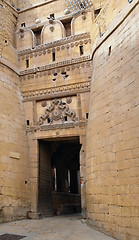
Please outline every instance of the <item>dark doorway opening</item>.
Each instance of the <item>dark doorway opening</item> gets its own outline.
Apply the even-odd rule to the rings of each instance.
[[[77,213],[81,211],[81,200],[80,177],[80,158],[79,160],[81,146],[79,142],[79,138],[77,137],[71,139],[69,138],[53,140],[39,140],[39,185],[38,206],[38,210],[41,216],[60,215],[64,214]]]

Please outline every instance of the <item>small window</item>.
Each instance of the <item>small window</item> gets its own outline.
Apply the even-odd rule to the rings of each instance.
[[[86,113],[86,119],[88,119],[89,115],[89,113]]]
[[[52,74],[55,76],[57,76],[57,73]]]
[[[50,118],[47,118],[47,122],[50,123]]]
[[[26,68],[29,68],[29,59],[26,59]]]
[[[112,55],[111,54],[111,46],[109,47],[108,56]]]
[[[72,18],[67,19],[61,20],[62,24],[63,24],[65,29],[66,37],[71,36],[71,22]]]
[[[53,19],[55,19],[54,13],[52,14],[50,14],[50,18]]]
[[[61,72],[62,75],[66,75],[66,72]]]
[[[32,29],[33,32],[35,36],[35,45],[37,46],[41,44],[41,35],[42,27],[40,27],[36,29]]]
[[[64,121],[67,121],[67,116],[64,116]]]
[[[21,23],[21,27],[25,27],[25,23]]]
[[[84,54],[83,50],[83,46],[79,46],[80,51],[80,55],[83,55]]]
[[[26,122],[28,127],[30,123],[28,119]]]
[[[52,52],[52,60],[54,63],[55,59],[56,61],[55,52]]]

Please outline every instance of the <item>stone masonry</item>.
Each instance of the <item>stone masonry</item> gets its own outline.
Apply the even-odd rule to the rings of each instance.
[[[0,145],[0,223],[27,218],[34,219],[55,214],[51,207],[53,194],[54,209],[75,208],[79,199],[82,211],[82,217],[86,219],[88,224],[119,240],[137,240],[139,236],[138,218],[139,214],[138,167],[138,149],[139,145],[138,136],[138,62],[138,1],[119,0],[92,0],[92,6],[87,8],[87,1],[77,1],[80,9],[75,15],[64,0],[30,1],[12,0],[0,0]],[[64,166],[64,157],[59,158],[64,141],[69,146],[73,146],[68,157],[64,152],[66,158]],[[62,182],[61,189],[65,189],[65,192],[57,192],[57,179]],[[55,169],[55,189],[52,193],[52,173]],[[64,173],[62,177],[57,175],[60,170],[60,164]],[[73,193],[71,191],[71,183],[74,178],[76,191],[72,185]],[[77,158],[74,165],[73,158]],[[43,204],[40,204],[40,198]]]

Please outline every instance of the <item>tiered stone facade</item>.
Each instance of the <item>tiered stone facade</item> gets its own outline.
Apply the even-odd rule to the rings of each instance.
[[[43,189],[48,189],[51,175],[51,152],[45,141],[60,141],[64,139],[74,140],[78,138],[81,145],[80,156],[80,170],[81,200],[83,217],[87,218],[89,224],[120,240],[136,240],[139,236],[137,219],[139,210],[137,199],[138,193],[137,186],[138,172],[137,149],[138,145],[137,136],[137,110],[138,104],[137,93],[137,38],[138,34],[137,23],[137,17],[138,1],[134,0],[130,3],[126,0],[118,1],[113,0],[109,1],[94,0],[93,6],[75,15],[67,11],[67,6],[65,0],[50,0],[39,3],[35,0],[29,1],[19,1],[0,1],[1,20],[0,37],[0,62],[1,66],[0,85],[1,114],[0,127],[0,222],[9,221],[26,217],[35,218],[39,217],[38,199],[43,197]],[[39,185],[42,181],[41,195],[39,195]],[[43,159],[40,166],[40,151]],[[46,158],[50,160],[45,165]],[[54,202],[58,201],[56,194]]]

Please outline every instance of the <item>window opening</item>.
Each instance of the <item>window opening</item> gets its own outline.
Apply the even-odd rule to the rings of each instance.
[[[63,24],[65,29],[66,37],[71,36],[71,22],[72,18],[69,19],[61,20],[62,24]]]
[[[34,29],[32,30],[35,36],[36,44],[35,43],[36,46],[41,45],[41,35],[42,27],[38,27],[40,28]]]
[[[50,17],[51,19],[55,19],[55,17],[54,13],[49,15],[51,16]]]
[[[25,27],[25,23],[21,23],[21,27]]]
[[[83,55],[84,54],[83,50],[83,46],[79,46],[80,50],[80,55]]]
[[[55,76],[57,76],[57,73],[52,74]]]
[[[111,54],[111,45],[109,48],[108,56],[112,55]]]
[[[26,68],[29,68],[29,59],[26,59]]]
[[[47,118],[47,122],[50,123],[50,118]]]
[[[66,72],[61,72],[62,75],[66,75]]]
[[[52,60],[54,63],[55,59],[56,61],[55,52],[52,52]]]
[[[28,119],[26,122],[28,127],[30,123]]]
[[[67,121],[67,116],[64,116],[64,120]]]
[[[89,115],[89,113],[86,113],[86,119],[88,119]]]

